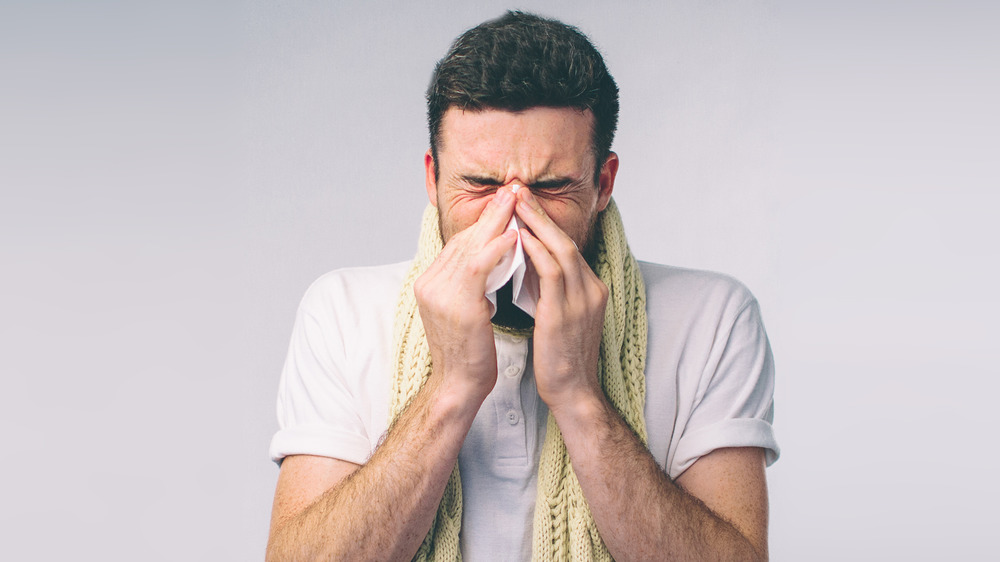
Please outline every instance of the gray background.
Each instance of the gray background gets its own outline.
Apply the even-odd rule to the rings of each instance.
[[[426,147],[423,92],[434,64],[459,32],[512,6],[498,3],[307,2],[147,3],[0,3],[0,315],[2,466],[0,517],[5,559],[250,560],[262,558],[276,469],[265,456],[275,425],[274,394],[297,303],[310,281],[329,269],[410,258],[423,205],[422,155]],[[985,559],[994,548],[996,486],[997,298],[998,109],[998,7],[988,2],[684,2],[607,4],[551,1],[520,5],[580,26],[603,51],[623,93],[617,149],[622,161],[616,194],[634,250],[641,259],[727,272],[743,280],[759,297],[778,368],[775,426],[784,455],[769,471],[773,560]]]

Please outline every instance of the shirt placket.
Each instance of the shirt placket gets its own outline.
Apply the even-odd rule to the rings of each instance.
[[[529,457],[526,433],[525,414],[521,398],[521,382],[525,372],[528,353],[528,343],[526,338],[504,334],[498,334],[496,339],[498,368],[496,385],[494,389],[494,403],[497,419],[496,457],[499,464],[518,465],[527,464]]]

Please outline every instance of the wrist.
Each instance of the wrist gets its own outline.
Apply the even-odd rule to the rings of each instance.
[[[432,375],[425,385],[433,408],[448,418],[465,419],[471,423],[489,392],[492,388],[484,388],[484,384],[476,384],[459,376],[440,376]]]
[[[589,388],[565,397],[557,403],[548,404],[549,409],[564,434],[567,429],[577,427],[588,427],[601,418],[610,406],[604,393],[600,387]]]

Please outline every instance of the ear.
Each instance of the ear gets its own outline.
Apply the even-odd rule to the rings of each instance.
[[[603,211],[607,206],[613,191],[615,179],[619,165],[619,159],[616,153],[611,152],[602,166],[599,178],[599,195],[597,205],[597,211]]]
[[[432,152],[429,148],[425,154],[424,165],[425,163],[425,185],[428,197],[431,204],[436,207],[437,203],[436,174],[436,167]]]

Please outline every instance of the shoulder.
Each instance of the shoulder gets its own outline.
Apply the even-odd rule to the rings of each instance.
[[[305,454],[335,458],[362,464],[373,449],[376,437],[384,432],[388,417],[389,380],[384,373],[391,373],[390,362],[394,315],[402,284],[411,264],[404,262],[382,266],[339,269],[325,274],[310,285],[301,301],[279,385],[278,402],[278,417],[281,428],[272,441],[271,456],[275,461],[289,455]]]
[[[403,281],[411,262],[407,261],[387,265],[344,268],[326,273],[313,282],[306,291],[300,304],[300,311],[320,318],[334,312],[340,315],[370,315],[387,308],[394,308],[399,296]]]
[[[750,290],[738,280],[728,275],[716,272],[684,268],[639,261],[647,294],[647,307],[652,323],[661,314],[675,321],[692,322],[699,318],[705,321],[731,321],[748,308],[756,308],[756,300]]]
[[[647,290],[648,342],[647,361],[650,367],[664,367],[680,379],[688,380],[692,389],[701,387],[713,377],[702,380],[705,373],[715,373],[720,366],[741,364],[737,370],[750,371],[752,365],[769,355],[767,338],[756,299],[744,284],[730,276],[718,273],[643,263],[641,267]]]

